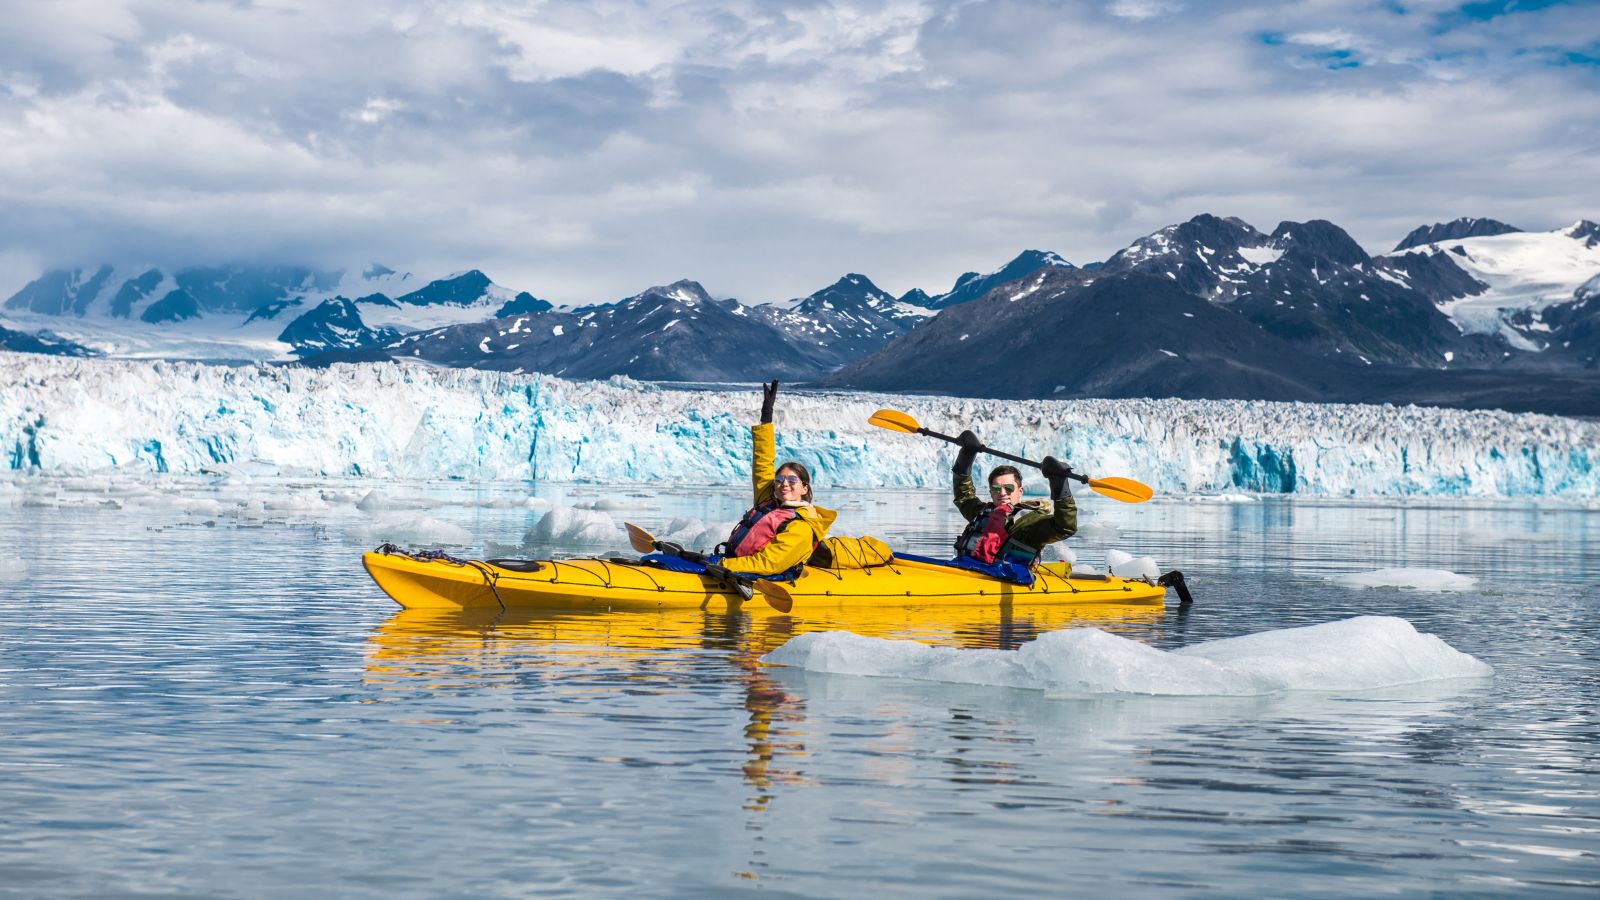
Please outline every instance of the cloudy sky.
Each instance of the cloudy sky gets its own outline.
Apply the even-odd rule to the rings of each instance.
[[[608,301],[685,276],[749,302],[802,296],[856,270],[892,291],[945,289],[963,270],[991,270],[1025,248],[1055,250],[1076,263],[1101,259],[1143,234],[1201,212],[1239,216],[1266,230],[1285,219],[1328,218],[1373,250],[1386,250],[1413,226],[1463,215],[1493,216],[1533,230],[1600,216],[1600,1],[1317,0],[1209,3],[1186,0],[839,0],[828,2],[638,0],[406,2],[402,0],[6,0],[0,39],[0,297],[48,267],[108,262],[172,264],[283,260],[339,267],[377,260],[427,276],[478,266],[500,283],[560,302]]]

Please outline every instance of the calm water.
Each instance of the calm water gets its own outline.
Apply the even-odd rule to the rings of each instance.
[[[368,485],[170,481],[130,486],[32,480],[0,515],[0,542],[28,571],[0,575],[0,897],[452,897],[559,895],[982,896],[1009,893],[1165,895],[1593,894],[1600,885],[1600,586],[1600,512],[1555,507],[1165,502],[1130,508],[1086,499],[1094,521],[1122,526],[1073,543],[1088,564],[1115,546],[1188,571],[1198,602],[1191,610],[1036,615],[912,610],[855,622],[759,614],[433,616],[399,612],[358,566],[372,517],[352,507]],[[1398,615],[1495,667],[1496,677],[1347,695],[1301,693],[1261,698],[1059,698],[1029,691],[816,674],[758,665],[758,656],[802,631],[839,628],[961,646],[1012,648],[1043,630],[1088,623],[1164,648],[1363,614]],[[474,547],[517,543],[538,514],[514,505],[525,493],[515,486],[385,485],[473,535]],[[936,553],[955,523],[939,495],[888,493],[848,498],[837,531],[878,534],[912,550]],[[739,512],[736,494],[540,487],[557,504],[607,499],[639,508],[613,514],[656,529],[679,513],[722,522]],[[1484,577],[1479,590],[1460,594],[1337,588],[1327,576],[1390,566],[1434,567]],[[182,499],[266,500],[268,509],[241,516],[174,508]]]

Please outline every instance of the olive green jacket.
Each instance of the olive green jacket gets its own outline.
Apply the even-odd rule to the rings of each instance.
[[[1007,522],[1008,534],[1017,541],[1036,549],[1041,549],[1048,544],[1068,538],[1077,532],[1077,512],[1074,498],[1069,494],[1054,501],[1037,499],[1021,501],[1014,505]],[[954,501],[964,518],[971,523],[988,503],[980,499],[970,475],[954,474],[953,485]]]

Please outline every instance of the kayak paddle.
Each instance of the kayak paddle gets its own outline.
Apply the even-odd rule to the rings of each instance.
[[[1126,503],[1136,503],[1148,500],[1153,496],[1153,489],[1141,483],[1124,477],[1093,478],[1073,472],[1068,477],[1084,484],[1097,493]],[[960,443],[958,438],[932,431],[921,426],[916,419],[904,412],[891,409],[881,409],[868,418],[869,424],[895,431],[928,436],[956,444]],[[977,449],[982,452],[1037,469],[1042,469],[1041,463],[993,449],[980,444]]]
[[[656,540],[649,532],[631,523],[624,523],[632,548],[641,554],[658,552],[703,565],[707,573],[718,579],[724,586],[734,591],[744,600],[752,599],[754,592],[746,577],[710,562],[705,555],[686,549],[676,543]],[[764,600],[778,612],[787,613],[792,609],[793,601],[788,591],[777,587],[764,580],[757,579],[754,584],[760,589]]]

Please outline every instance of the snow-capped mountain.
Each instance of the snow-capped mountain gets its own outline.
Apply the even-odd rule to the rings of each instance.
[[[0,470],[196,473],[235,470],[303,474],[676,484],[738,483],[749,476],[749,425],[756,420],[761,397],[753,387],[731,392],[666,390],[621,379],[593,382],[388,363],[341,365],[325,369],[68,359],[0,353],[0,384],[22,386],[0,392]],[[952,449],[942,442],[888,434],[866,423],[873,410],[889,404],[946,433],[970,426],[991,444],[1036,459],[1050,452],[1100,473],[1128,475],[1168,494],[1248,490],[1336,496],[1526,496],[1589,499],[1600,497],[1600,424],[1548,416],[1403,407],[1162,400],[1017,401],[795,392],[784,395],[777,413],[784,452],[806,463],[824,488],[896,486],[947,490]]]
[[[1524,232],[1490,219],[1464,219],[1417,228],[1389,255],[1371,256],[1343,230],[1328,221],[1284,222],[1266,233],[1237,218],[1201,215],[1142,237],[1104,262],[1075,267],[1053,253],[1028,250],[985,276],[967,272],[943,295],[913,290],[896,299],[854,272],[802,299],[753,305],[714,299],[693,280],[655,287],[614,303],[559,309],[527,292],[502,287],[477,268],[429,281],[375,266],[357,274],[300,267],[98,268],[46,273],[5,302],[0,321],[19,348],[78,347],[108,355],[222,360],[404,358],[451,366],[603,378],[618,375],[665,381],[813,380],[885,390],[940,390],[979,396],[1167,396],[1425,402],[1600,414],[1600,383],[1593,374],[1600,356],[1600,226],[1585,221],[1551,232]]]
[[[1391,253],[1399,253],[1418,246],[1463,238],[1489,236],[1519,232],[1520,228],[1493,219],[1462,217],[1447,223],[1440,223],[1417,227],[1399,242]]]
[[[1575,328],[1588,319],[1582,308],[1571,308],[1582,285],[1600,273],[1600,225],[1581,220],[1565,228],[1546,232],[1514,232],[1453,238],[1413,246],[1407,253],[1447,261],[1484,286],[1480,291],[1450,293],[1438,299],[1439,308],[1466,335],[1496,335],[1514,350],[1538,353],[1554,346],[1558,356],[1571,349],[1575,338],[1561,330]],[[1576,342],[1590,359],[1599,348],[1579,338]],[[1403,259],[1407,256],[1397,253],[1386,259]]]
[[[927,299],[917,305],[936,310],[941,310],[977,299],[1003,285],[1018,281],[1047,268],[1073,268],[1072,264],[1053,252],[1033,250],[1026,250],[1003,266],[986,274],[967,272],[958,278],[950,291]]]
[[[1489,287],[1455,262],[1455,254],[1415,251],[1373,259],[1341,229],[1325,221],[1284,222],[1268,235],[1239,220],[1203,215],[1143,237],[1096,268],[1047,270],[950,310],[879,352],[822,379],[824,384],[886,390],[930,390],[977,396],[1113,396],[1246,397],[1315,400],[1420,402],[1600,413],[1600,381],[1584,375],[1503,371],[1527,355],[1495,334],[1464,333],[1446,313],[1450,303],[1484,293]],[[1462,240],[1500,241],[1527,237],[1512,234]]]
[[[737,301],[713,300],[697,282],[679,280],[609,303],[562,311],[547,311],[411,333],[388,347],[396,357],[509,372],[544,372],[576,378],[605,378],[617,374],[657,381],[738,381],[754,379],[753,373],[768,373],[768,378],[806,378],[827,370],[827,363],[805,346],[795,346],[777,329]]]
[[[1203,215],[1147,236],[1110,258],[1097,273],[1102,276],[1135,271],[1166,277],[1187,292],[1227,305],[1250,322],[1304,350],[1319,354],[1346,354],[1367,364],[1389,363],[1429,367],[1500,360],[1503,350],[1496,342],[1464,336],[1437,307],[1440,300],[1482,288],[1447,260],[1371,258],[1343,229],[1323,220],[1281,223],[1268,235],[1237,219]]]
[[[883,345],[921,318],[859,275],[851,275],[791,307],[765,306],[749,307],[732,300],[713,300],[699,283],[687,280],[655,287],[615,303],[513,316],[410,334],[389,346],[398,357],[508,371],[543,372],[577,378],[601,378],[618,375],[654,380],[714,382],[811,378],[836,368],[842,361]]]
[[[785,305],[765,304],[747,308],[748,314],[766,322],[785,336],[789,342],[817,360],[821,367],[809,377],[819,376],[878,349],[907,332],[932,315],[932,311],[896,299],[879,288],[867,276],[851,273],[817,292]]]
[[[13,330],[0,325],[0,350],[22,353],[78,357],[88,357],[98,355],[95,351],[45,331],[34,333]]]
[[[477,269],[422,284],[413,275],[374,265],[359,273],[326,271],[294,266],[185,268],[171,273],[144,267],[48,271],[5,302],[3,312],[21,328],[44,328],[113,356],[218,359],[283,359],[290,355],[361,347],[386,342],[408,331],[550,308],[546,300],[499,286]]]

